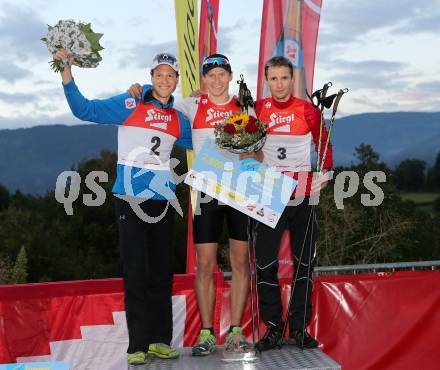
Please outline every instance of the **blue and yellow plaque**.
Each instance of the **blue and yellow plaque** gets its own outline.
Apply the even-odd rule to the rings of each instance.
[[[250,158],[239,160],[239,156],[218,148],[213,139],[206,139],[194,162],[193,166],[186,176],[185,183],[202,192],[224,203],[273,228],[275,227],[297,184],[295,180],[257,161]]]

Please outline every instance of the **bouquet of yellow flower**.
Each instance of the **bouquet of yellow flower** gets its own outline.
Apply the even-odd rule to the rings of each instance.
[[[264,145],[266,138],[266,127],[264,123],[249,115],[248,113],[242,112],[231,116],[221,124],[217,125],[215,129],[216,144],[220,147],[236,154],[256,152]]]
[[[262,148],[266,140],[266,127],[264,123],[258,120],[254,116],[249,116],[248,111],[248,106],[254,106],[254,102],[249,89],[244,81],[243,75],[240,75],[240,80],[236,82],[239,84],[238,104],[241,108],[241,113],[234,114],[219,125],[215,127],[216,144],[220,147],[236,154],[256,152]]]

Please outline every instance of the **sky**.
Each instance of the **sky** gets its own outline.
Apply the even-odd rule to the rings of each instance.
[[[134,82],[149,83],[149,65],[156,52],[168,51],[177,54],[174,0],[89,1],[29,0],[0,0],[0,129],[53,124],[74,124],[78,122],[71,114],[63,94],[60,76],[49,69],[51,57],[41,39],[47,32],[47,24],[54,25],[61,19],[72,19],[91,22],[94,31],[104,34],[101,43],[105,49],[101,53],[103,60],[96,69],[81,69],[74,67],[73,73],[78,86],[87,98],[104,98],[123,92]],[[336,88],[348,87],[350,91],[341,102],[338,115],[343,116],[368,112],[413,111],[439,111],[440,89],[440,0],[323,0],[316,58],[314,89],[331,80]],[[242,72],[255,97],[262,7],[263,0],[220,0],[218,51],[228,55],[237,77]],[[236,92],[239,88],[233,83],[231,92]]]

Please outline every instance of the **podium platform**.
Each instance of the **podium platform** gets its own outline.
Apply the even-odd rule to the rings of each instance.
[[[219,346],[216,352],[208,356],[200,357],[192,357],[190,348],[179,349],[181,355],[179,359],[173,360],[166,360],[154,359],[146,365],[138,366],[129,366],[129,370],[274,370],[341,370],[341,366],[329,357],[319,349],[308,349],[302,350],[295,346],[289,346],[285,345],[280,349],[275,349],[261,353],[256,361],[240,361],[226,362],[222,360],[223,354],[223,347]]]

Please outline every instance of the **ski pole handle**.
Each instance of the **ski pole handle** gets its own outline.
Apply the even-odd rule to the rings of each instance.
[[[349,91],[349,89],[347,88],[343,89],[340,89],[336,97],[333,107],[332,117],[334,117],[335,116],[337,111],[338,105],[343,95]]]

